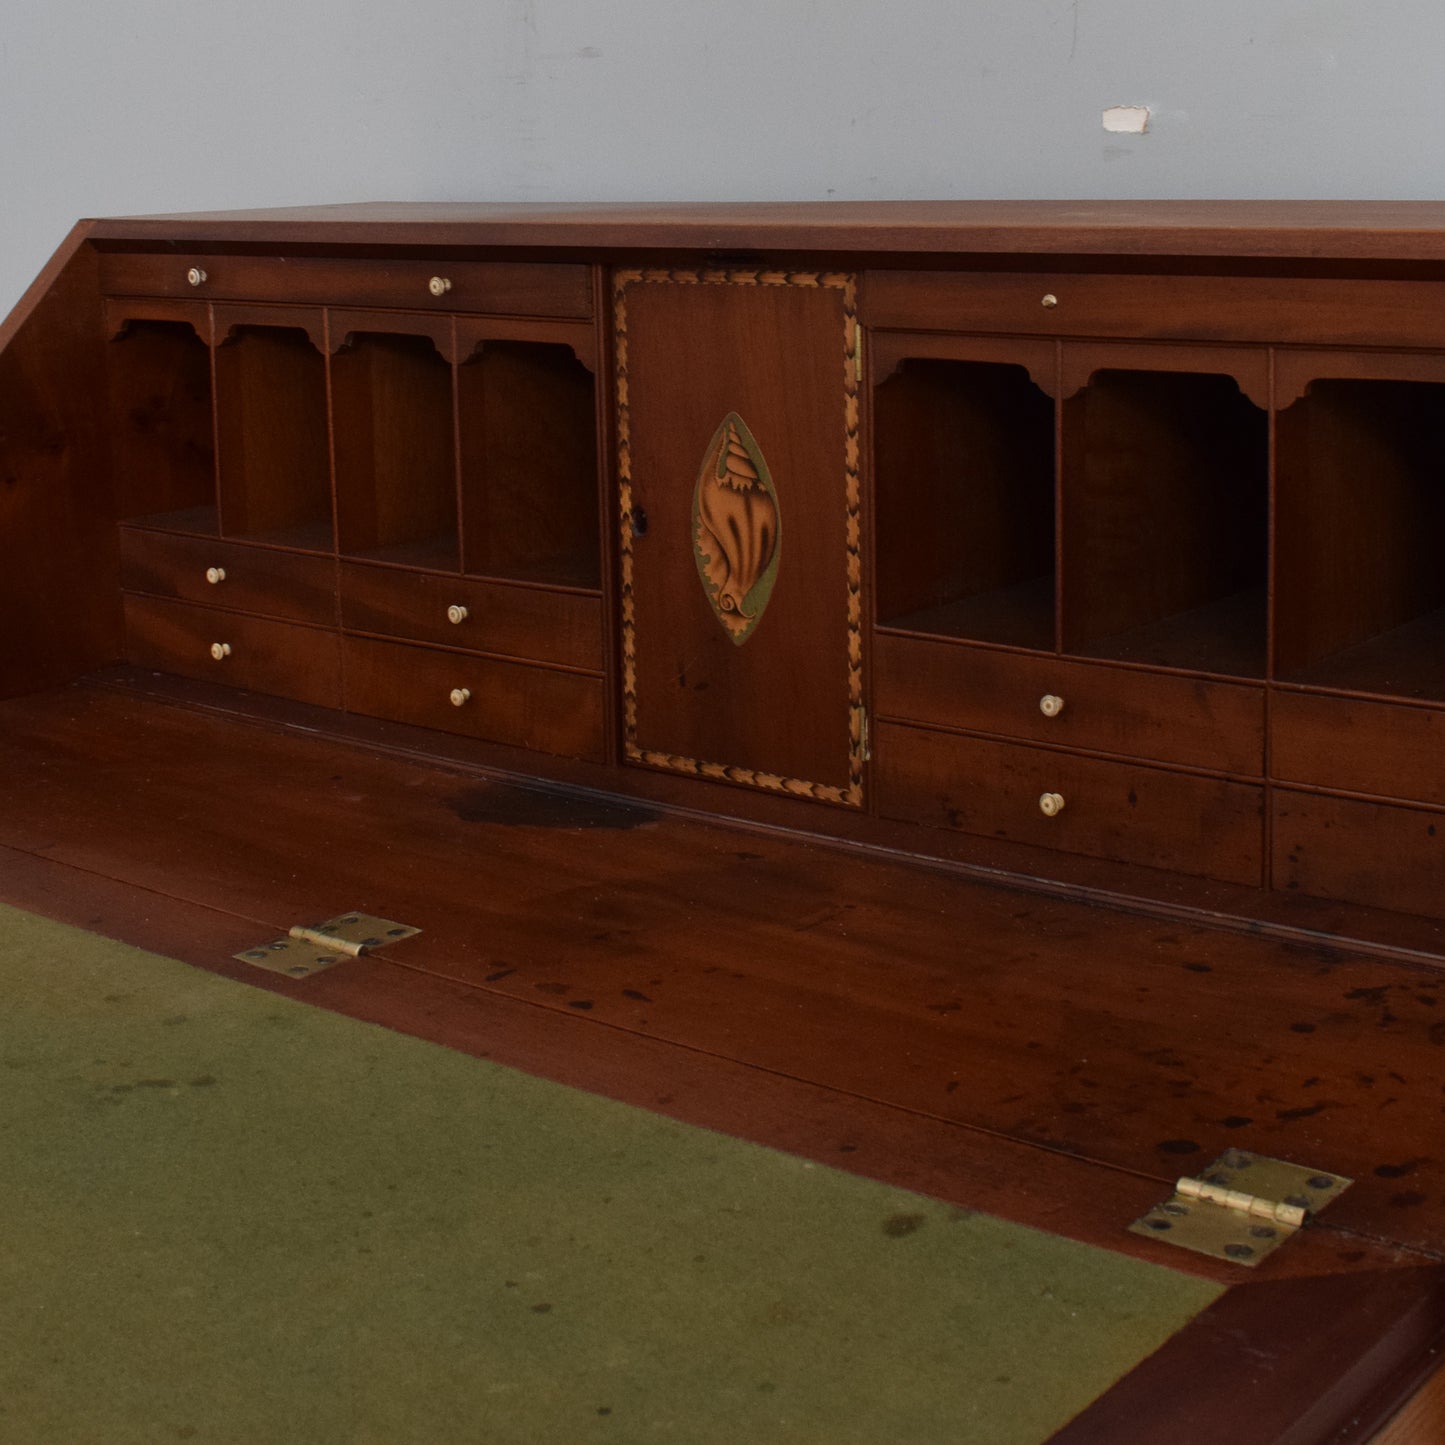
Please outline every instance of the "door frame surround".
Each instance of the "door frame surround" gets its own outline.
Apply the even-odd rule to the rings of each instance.
[[[627,268],[613,273],[615,409],[619,494],[619,552],[621,579],[623,746],[625,761],[693,776],[854,807],[862,806],[864,769],[867,754],[863,691],[862,564],[862,490],[860,464],[859,409],[861,347],[855,274],[844,272],[798,271],[757,268],[713,269]],[[846,585],[849,717],[849,782],[843,787],[797,779],[724,762],[703,760],[640,747],[637,739],[636,640],[635,628],[631,435],[628,376],[627,289],[644,284],[764,286],[792,286],[840,291],[844,308],[840,365],[844,402],[844,497],[846,512]]]

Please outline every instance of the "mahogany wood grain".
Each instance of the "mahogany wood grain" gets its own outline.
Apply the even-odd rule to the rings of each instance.
[[[1435,1445],[1445,1432],[1445,1369],[1438,1369],[1424,1387],[1399,1411],[1379,1433],[1371,1438],[1370,1445]]]
[[[109,442],[119,516],[130,518],[217,506],[211,356],[207,343],[188,322],[139,320],[108,344]]]
[[[344,641],[347,709],[541,752],[597,760],[602,756],[603,681],[598,677],[462,652],[347,636]],[[466,694],[459,703],[452,700],[453,693]]]
[[[1305,397],[1280,413],[1277,421],[1276,634],[1276,672],[1287,678],[1445,604],[1445,570],[1439,566],[1440,540],[1445,533],[1445,494],[1437,483],[1445,458],[1445,385],[1427,382],[1323,379],[1313,383]]]
[[[0,600],[0,696],[56,684],[119,657],[121,632],[113,503],[104,434],[106,411],[101,319],[95,295],[95,257],[77,246],[82,232],[77,230],[0,329]]]
[[[90,238],[113,245],[146,241],[452,247],[523,247],[555,252],[651,248],[725,253],[748,250],[966,255],[1199,258],[1227,261],[1285,259],[1296,274],[1311,265],[1369,260],[1439,264],[1445,203],[1429,201],[1090,201],[984,200],[980,201],[649,203],[367,203],[108,219],[91,222]]]
[[[101,288],[106,294],[167,296],[325,304],[365,308],[377,307],[586,318],[591,312],[591,288],[587,266],[572,264],[400,260],[371,257],[352,259],[178,252],[171,249],[163,254],[109,253],[101,257]],[[436,295],[430,286],[434,276],[452,283]],[[193,285],[189,273],[196,268],[206,273],[203,283]]]
[[[108,341],[118,340],[135,322],[162,322],[187,324],[209,346],[214,337],[212,309],[208,303],[190,298],[169,299],[145,297],[141,298],[106,298],[103,303],[104,333]]]
[[[334,559],[276,550],[269,547],[153,531],[127,525],[120,532],[122,584],[128,591],[287,620],[335,626],[337,618],[337,573]],[[215,569],[225,572],[224,578],[212,583],[207,575]]]
[[[315,346],[305,329],[267,325],[228,325],[215,354],[215,391],[220,519],[223,536],[320,543],[320,550],[334,551],[325,351]]]
[[[568,347],[583,367],[596,376],[601,366],[601,351],[598,326],[593,323],[511,316],[494,316],[484,317],[457,315],[453,317],[458,363],[464,364],[473,359],[490,342],[527,342]]]
[[[459,440],[461,462],[464,570],[487,576],[597,588],[601,581],[595,379],[567,345],[498,339],[485,342],[457,372]]]
[[[1437,1266],[1379,1274],[1373,1280],[1320,1278],[1236,1287],[1193,1321],[1177,1337],[1053,1437],[1050,1445],[1211,1445],[1224,1438],[1238,1445],[1341,1445],[1364,1441],[1418,1378],[1419,1362],[1445,1335],[1445,1268]]]
[[[1052,657],[1046,658],[879,632],[874,642],[874,701],[879,719],[935,725],[1041,743],[1257,777],[1262,776],[1264,764],[1264,688],[1152,673],[1136,669]],[[1062,711],[1047,717],[1039,705],[1046,695],[1062,698]]]
[[[647,516],[646,532],[633,540],[632,604],[635,610],[636,748],[841,788],[850,782],[849,591],[845,402],[847,353],[843,293],[838,288],[800,285],[698,284],[660,280],[630,284],[625,292],[632,500]],[[771,600],[755,630],[739,645],[712,609],[695,557],[694,488],[719,428],[731,413],[741,417],[758,444],[776,489],[779,563]]]
[[[325,706],[340,706],[342,696],[339,643],[336,631],[129,593],[125,598],[126,649],[129,660],[138,665]],[[231,650],[219,659],[210,650],[218,644]]]
[[[1054,405],[1020,365],[909,358],[876,390],[873,400],[875,519],[875,592],[878,620],[888,622],[963,599],[1007,592],[1036,578],[1048,589],[1055,570]],[[996,630],[977,639],[1052,649],[1055,642],[1051,611],[1030,605],[1019,615],[1000,609]],[[1030,621],[1046,624],[1037,634],[1028,629]]]
[[[444,767],[95,689],[5,703],[0,758],[10,784],[0,843],[250,917],[307,917],[360,904],[422,926],[437,972],[523,1001],[751,1066],[1144,1175],[1160,1185],[1236,1146],[1331,1169],[1357,1181],[1328,1211],[1329,1228],[1433,1249],[1445,1224],[1445,1161],[1428,1144],[1439,1131],[1440,972],[1019,893],[890,861],[650,811],[637,803],[507,786]],[[316,818],[346,819],[346,848],[314,850]],[[229,820],[225,829],[186,827],[200,812]]]
[[[1068,854],[1020,843],[894,821],[859,810],[821,809],[812,801],[727,786],[707,779],[649,770],[618,771],[615,765],[555,757],[356,715],[347,715],[124,666],[98,673],[96,685],[159,701],[284,729],[297,728],[412,761],[532,784],[578,788],[588,795],[619,796],[684,817],[714,819],[745,831],[807,838],[813,846],[912,866],[1012,890],[1020,895],[1064,899],[1184,925],[1270,939],[1285,947],[1353,951],[1375,958],[1438,970],[1445,966],[1445,922],[1353,904],[1172,873],[1157,868]]]
[[[1103,369],[1063,406],[1062,555],[1061,601],[1064,648],[1086,654],[1099,645],[1120,656],[1109,640],[1239,594],[1258,595],[1258,604],[1237,621],[1250,675],[1263,676],[1267,660],[1263,588],[1268,558],[1267,491],[1268,439],[1266,414],[1243,397],[1227,376]],[[1107,352],[1100,347],[1090,355],[1102,366]],[[1177,642],[1183,659],[1191,652],[1186,638]]]
[[[429,333],[404,334],[410,319],[398,318],[387,333],[332,331],[333,345],[345,334],[351,339],[331,360],[334,456],[338,539],[342,553],[409,559],[406,549],[419,544],[451,570],[458,568],[458,511],[452,367],[438,354]]]
[[[1445,713],[1438,709],[1373,702],[1355,698],[1322,696],[1279,689],[1273,696],[1270,711],[1270,766],[1272,776],[1283,781],[1445,806],[1445,778],[1439,761],[1445,753]]]
[[[603,667],[602,602],[595,594],[396,569],[369,564],[344,562],[341,569],[341,603],[343,624],[349,631],[366,632],[601,673]],[[467,616],[459,623],[450,622],[447,610],[457,604],[465,608]]]
[[[869,325],[887,328],[995,332],[1071,337],[1378,346],[1437,346],[1441,336],[1436,318],[1445,301],[1445,283],[1281,277],[1149,275],[1147,258],[1135,259],[1142,275],[1092,275],[1042,270],[1019,274],[1000,272],[963,274],[921,270],[869,271],[864,276],[863,314]]]
[[[1257,884],[1262,874],[1262,789],[1219,779],[1136,766],[1089,756],[880,721],[876,729],[876,782],[879,811],[889,817],[1216,877],[1227,882]],[[1063,812],[1051,817],[1041,811],[1040,798],[1055,793],[1064,799]]]
[[[1273,790],[1273,876],[1276,887],[1327,897],[1359,902],[1445,919],[1445,812],[1278,788]]]

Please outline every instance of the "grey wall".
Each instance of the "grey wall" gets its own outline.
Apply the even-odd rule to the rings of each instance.
[[[668,0],[71,0],[0,0],[0,315],[10,306],[78,216],[370,199],[1283,196],[1426,198],[1445,190],[1445,7],[1436,0],[798,0],[733,0],[709,7]],[[1106,134],[1100,113],[1115,103],[1151,106],[1150,130],[1140,137]]]

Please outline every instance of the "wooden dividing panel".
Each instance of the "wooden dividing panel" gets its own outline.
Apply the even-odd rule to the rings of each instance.
[[[243,308],[218,309],[215,372],[221,525],[224,534],[328,552],[334,550],[325,353],[311,335],[321,330],[320,312],[307,324],[288,325],[274,311],[265,324],[253,324]]]
[[[494,653],[600,672],[603,666],[602,600],[596,596],[347,562],[341,568],[341,601],[343,625],[350,630],[376,633],[470,650]]]
[[[1047,658],[880,633],[874,644],[874,702],[879,717],[996,734],[1017,739],[1252,776],[1264,773],[1264,688],[1194,679],[1051,657]]]
[[[1274,888],[1445,919],[1445,812],[1278,789],[1273,789],[1273,882]]]
[[[596,394],[594,378],[569,345],[526,340],[488,339],[457,371],[464,531],[464,570],[489,576],[596,588],[601,577]]]
[[[333,418],[339,547],[342,552],[446,570],[459,568],[458,514],[454,446],[452,369],[430,335],[343,328],[346,343],[332,359]],[[362,324],[377,324],[369,316]]]
[[[318,625],[336,624],[336,565],[334,560],[256,546],[149,531],[127,526],[121,529],[122,586],[130,591]]]
[[[348,637],[344,639],[347,710],[542,752],[598,760],[603,754],[603,684],[600,678],[450,651]]]
[[[168,517],[179,530],[208,533],[217,531],[215,454],[209,346],[190,321],[137,319],[129,321],[109,346],[110,443],[118,514],[123,517]]]
[[[1175,370],[1111,370],[1106,349],[1098,347],[1091,382],[1063,403],[1062,553],[1062,632],[1067,651],[1163,666],[1262,678],[1266,668],[1268,528],[1268,414],[1245,396],[1232,376]]]
[[[125,599],[127,656],[136,665],[325,706],[341,705],[339,638],[336,632],[161,599],[131,595]]]
[[[883,722],[876,727],[875,774],[879,811],[884,816],[991,837],[1186,872],[1251,886],[1261,882],[1263,789],[1232,782]],[[1063,798],[1058,813],[1048,817],[1040,806],[1046,794]]]
[[[1045,649],[1054,647],[1054,401],[1039,388],[1023,365],[910,356],[876,388],[873,404],[876,554],[876,605],[879,622],[907,629]],[[890,338],[894,347],[907,346],[907,338]]]

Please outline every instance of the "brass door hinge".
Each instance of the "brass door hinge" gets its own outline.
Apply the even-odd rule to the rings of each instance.
[[[1238,1150],[1229,1150],[1213,1163],[1201,1178],[1179,1178],[1174,1196],[1129,1226],[1130,1232],[1163,1240],[1186,1249],[1252,1267],[1295,1234],[1312,1215],[1328,1204],[1354,1182],[1349,1178]]]
[[[294,978],[303,978],[331,967],[349,957],[357,957],[419,933],[421,929],[362,913],[347,913],[314,925],[293,925],[287,936],[233,955],[237,960]]]

